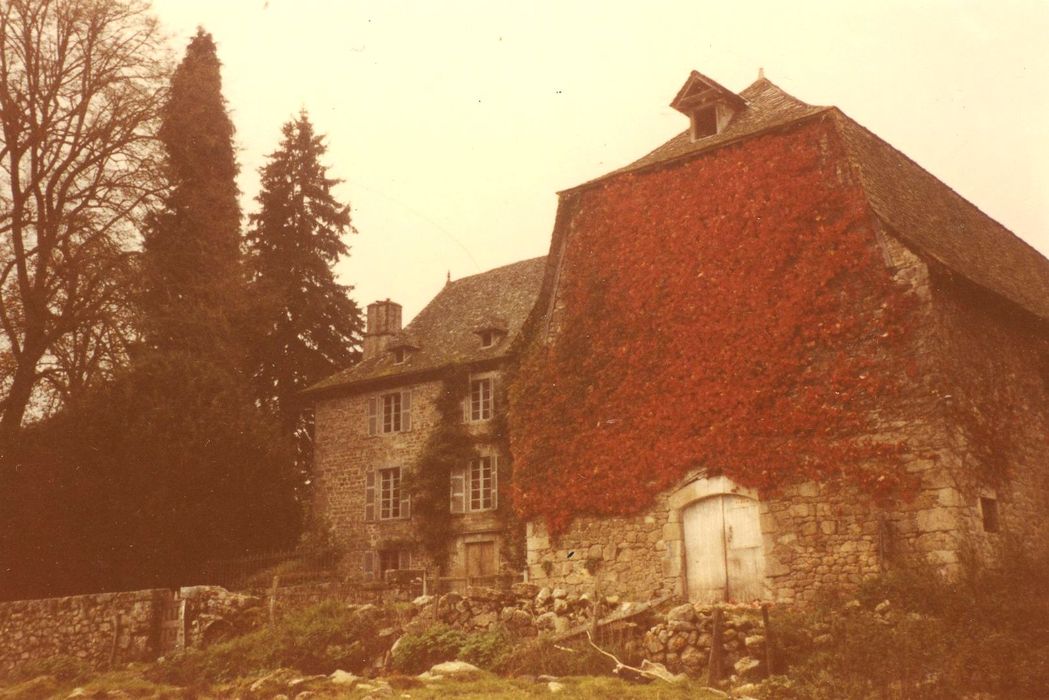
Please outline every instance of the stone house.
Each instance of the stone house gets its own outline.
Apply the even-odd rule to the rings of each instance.
[[[307,391],[316,403],[315,426],[314,490],[317,510],[331,522],[337,542],[346,553],[346,567],[369,579],[388,578],[393,570],[425,568],[436,574],[432,559],[419,545],[410,496],[402,486],[402,476],[415,467],[433,430],[445,417],[438,411],[438,397],[450,377],[461,382],[461,416],[457,415],[476,444],[477,457],[452,472],[448,488],[452,525],[445,574],[454,577],[488,578],[506,570],[505,516],[510,504],[505,494],[509,461],[492,430],[503,397],[502,373],[514,342],[534,304],[545,267],[545,258],[536,258],[449,282],[408,326],[402,328],[400,305],[388,300],[369,304],[362,359],[358,364],[323,381]]]
[[[538,585],[642,600],[670,594],[694,600],[810,600],[822,588],[849,587],[898,563],[920,561],[952,571],[968,556],[991,562],[1013,543],[1044,550],[1049,543],[1049,352],[1049,261],[902,154],[837,109],[804,104],[762,77],[738,94],[693,71],[670,105],[688,118],[688,128],[635,163],[561,193],[549,255],[450,283],[404,331],[400,326],[400,307],[388,301],[369,305],[364,361],[309,390],[317,402],[315,486],[318,509],[330,518],[353,566],[375,576],[391,569],[429,565],[412,544],[410,502],[399,490],[399,471],[410,467],[439,416],[433,408],[444,370],[467,367],[470,379],[461,386],[468,425],[493,461],[467,464],[448,484],[455,528],[449,572],[481,576],[505,566],[506,521],[495,508],[505,509],[508,455],[487,444],[485,413],[513,347],[536,343],[556,344],[571,333],[565,283],[585,261],[570,254],[572,240],[594,224],[584,214],[606,187],[641,188],[649,177],[670,178],[678,188],[688,188],[716,158],[730,158],[738,170],[752,166],[757,143],[773,143],[788,154],[803,143],[818,143],[820,172],[831,173],[824,199],[859,198],[882,264],[916,293],[922,321],[911,344],[918,378],[899,407],[904,419],[883,428],[885,437],[906,433],[909,448],[899,459],[918,485],[912,497],[886,505],[840,483],[800,482],[765,497],[699,465],[640,512],[612,518],[581,514],[555,539],[540,519],[526,523],[526,576]],[[975,423],[964,420],[958,406],[976,406],[989,393],[1012,405],[1008,416],[983,416]],[[659,237],[659,223],[643,212],[629,235]],[[641,207],[647,212],[678,193],[657,193]],[[986,463],[993,459],[1008,466],[996,476]],[[564,426],[563,441],[575,441],[572,426]],[[990,441],[976,431],[1010,436]],[[552,492],[549,498],[572,498],[572,494]],[[696,235],[709,233],[698,221]]]
[[[716,157],[731,158],[736,168],[747,169],[753,144],[775,142],[787,153],[809,138],[821,144],[820,167],[834,174],[827,198],[860,195],[884,265],[917,293],[922,321],[911,344],[918,370],[899,425],[886,427],[886,433],[906,430],[910,450],[899,458],[919,483],[913,499],[882,506],[841,484],[808,482],[792,485],[768,499],[698,465],[674,487],[661,493],[644,512],[622,517],[577,517],[560,537],[550,538],[542,521],[527,524],[527,570],[532,582],[584,592],[595,588],[639,600],[669,593],[695,600],[809,600],[822,587],[848,587],[899,562],[923,560],[950,571],[967,557],[993,561],[1013,542],[1043,552],[1049,543],[1049,473],[1046,341],[1049,336],[1049,261],[922,168],[836,108],[812,106],[793,98],[762,76],[738,95],[694,71],[670,104],[689,119],[688,129],[634,163],[562,193],[548,261],[549,273],[536,306],[537,343],[558,343],[567,313],[564,282],[584,260],[565,253],[589,221],[584,215],[606,186],[628,193],[654,176],[688,187]],[[974,426],[960,419],[957,404],[979,404],[984,392],[1007,396],[1016,406],[1004,417],[982,417],[985,433],[1011,435],[984,449]],[[631,236],[661,236],[655,216],[628,230]],[[984,463],[994,458],[1008,468],[993,479]],[[644,203],[648,211],[658,211],[659,193]],[[696,236],[717,233],[696,223]]]

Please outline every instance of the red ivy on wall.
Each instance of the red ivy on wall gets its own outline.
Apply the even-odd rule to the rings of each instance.
[[[510,399],[515,505],[523,517],[545,517],[552,532],[560,532],[578,514],[610,515],[639,512],[692,469],[703,468],[767,492],[794,481],[843,477],[877,495],[891,494],[907,479],[898,459],[899,442],[873,437],[878,413],[899,389],[910,296],[894,281],[878,247],[871,216],[830,125],[822,120],[782,134],[769,134],[716,150],[684,164],[645,173],[621,175],[580,193],[568,225],[553,342],[535,343],[523,358]]]

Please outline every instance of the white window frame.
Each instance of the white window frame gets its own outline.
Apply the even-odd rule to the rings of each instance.
[[[389,520],[402,519],[402,469],[398,467],[378,469],[378,486],[379,506],[378,510],[379,520]]]
[[[401,416],[402,397],[400,391],[382,395],[381,399],[382,403],[382,411],[381,418],[382,424],[381,429],[384,434],[395,432],[400,432],[402,424]]]
[[[372,395],[367,398],[367,428],[369,436],[412,431],[412,392],[410,388],[398,391]]]
[[[495,510],[497,506],[497,495],[498,461],[496,455],[481,455],[469,461],[466,483],[466,507],[468,512],[479,512]]]
[[[495,386],[494,375],[470,377],[469,389],[467,400],[467,422],[481,422],[491,420],[494,414],[494,392]],[[475,397],[475,386],[479,389]]]

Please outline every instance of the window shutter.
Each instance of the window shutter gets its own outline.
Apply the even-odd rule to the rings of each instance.
[[[412,394],[411,390],[406,390],[402,392],[401,405],[402,414],[401,417],[401,431],[409,431],[412,429],[411,420],[411,400]]]
[[[368,435],[376,435],[378,427],[378,397],[373,396],[368,399]]]
[[[373,580],[375,577],[375,555],[373,551],[369,550],[364,552],[362,560],[362,572],[366,580]]]
[[[404,519],[410,519],[410,507],[411,497],[404,485],[405,481],[405,475],[406,469],[402,467],[400,471],[400,482],[401,486],[400,490],[401,494],[400,509],[400,517]]]
[[[462,466],[452,467],[450,478],[450,512],[454,514],[460,514],[465,512],[466,472],[466,468]]]
[[[497,454],[492,454],[491,458],[492,462],[492,480],[491,484],[492,492],[492,509],[498,509],[498,499],[499,487],[498,483],[499,467],[499,462]]]
[[[498,399],[499,382],[497,377],[493,376],[490,380],[491,399],[490,406],[491,404],[492,417],[494,418],[497,408],[499,404]]]
[[[365,521],[371,521],[375,520],[375,486],[376,474],[374,469],[370,469],[366,472],[365,489]]]

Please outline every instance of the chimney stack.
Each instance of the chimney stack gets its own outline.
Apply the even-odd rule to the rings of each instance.
[[[363,341],[363,359],[367,360],[381,354],[386,348],[393,336],[401,331],[401,305],[387,299],[369,304],[367,310],[366,332]]]

